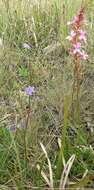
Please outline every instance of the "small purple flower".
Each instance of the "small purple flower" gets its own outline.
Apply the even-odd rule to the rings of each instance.
[[[33,86],[29,86],[25,88],[25,91],[27,95],[32,96],[32,95],[34,91],[34,87]]]
[[[31,49],[30,45],[27,43],[23,43],[22,46],[22,48],[27,49]]]

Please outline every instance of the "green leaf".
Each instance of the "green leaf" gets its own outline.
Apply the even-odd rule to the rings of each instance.
[[[18,69],[19,71],[19,75],[22,77],[27,77],[28,76],[28,72],[27,68],[26,68],[22,66],[23,67],[19,67]]]

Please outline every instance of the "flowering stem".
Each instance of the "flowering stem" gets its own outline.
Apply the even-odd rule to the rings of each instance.
[[[80,102],[79,98],[80,86],[80,82],[79,84],[80,80],[80,76],[79,69],[79,64],[78,62],[76,66],[77,68],[77,72],[76,70],[77,74],[76,72],[77,76],[77,80],[76,78],[77,82],[77,100],[76,98],[77,104],[77,108],[76,112],[77,114],[77,124],[79,127],[80,121]]]
[[[85,11],[84,8],[83,4],[82,3],[80,11],[73,17],[72,21],[68,22],[68,26],[69,24],[71,27],[70,35],[65,39],[68,39],[71,43],[71,48],[69,49],[70,51],[71,56],[73,56],[74,60],[73,65],[74,63],[73,70],[73,81],[72,98],[72,106],[73,118],[74,122],[76,118],[76,123],[79,127],[80,125],[80,101],[79,97],[80,89],[81,70],[80,60],[85,60],[89,57],[88,56],[84,49],[83,44],[86,44],[87,41],[86,36],[86,31],[85,31],[81,28],[84,23],[85,23],[84,16]],[[74,95],[76,92],[76,105],[74,102]]]
[[[81,67],[79,61],[79,59],[75,58],[74,61],[74,68],[73,79],[73,83],[72,98],[72,114],[74,122],[76,118],[77,127],[78,126],[80,126],[80,102],[79,98],[80,88],[80,82],[81,76],[80,71],[81,73]],[[76,93],[76,103],[74,106],[74,96]],[[75,119],[75,115],[76,113],[76,117]]]
[[[31,111],[31,98],[29,95],[29,106],[26,120],[26,125],[24,133],[24,157],[25,167],[27,167],[28,151],[27,150],[27,132],[29,120]]]
[[[32,72],[31,63],[29,59],[28,60],[28,64],[29,76],[29,80],[31,84],[32,82]]]
[[[74,98],[75,86],[76,81],[75,78],[75,67],[74,65],[73,78],[73,82],[72,95],[72,110],[73,120],[74,118],[74,104],[73,106]]]

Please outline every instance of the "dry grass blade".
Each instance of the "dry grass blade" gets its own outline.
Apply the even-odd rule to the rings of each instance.
[[[50,182],[48,178],[44,172],[43,171],[42,169],[41,171],[41,175],[44,179],[50,188]],[[40,170],[40,166],[38,165],[37,164],[37,169]]]
[[[68,176],[74,161],[75,157],[75,155],[72,155],[66,164],[62,173],[60,183],[59,190],[63,190],[64,189],[67,182]]]
[[[8,187],[4,185],[0,185],[0,190],[9,190],[9,188]]]
[[[35,24],[34,17],[32,15],[32,20],[33,30],[33,34],[35,42],[36,47],[38,47],[38,43],[35,31]]]
[[[61,140],[62,139],[58,138],[58,145],[61,150],[62,145]],[[62,160],[62,161],[64,168],[66,164],[65,161],[64,156],[63,155]]]
[[[49,172],[50,182],[50,188],[53,189],[54,189],[53,180],[53,174],[50,160],[49,159],[48,155],[43,144],[41,142],[40,144],[42,149],[47,159],[49,168]]]

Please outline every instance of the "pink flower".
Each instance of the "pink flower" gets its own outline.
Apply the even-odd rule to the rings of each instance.
[[[86,44],[86,32],[82,30],[78,30],[79,34],[80,34],[79,39],[84,41]]]
[[[86,32],[81,29],[81,27],[84,21],[84,7],[82,7],[76,16],[73,17],[72,21],[71,21],[66,24],[71,25],[72,30],[71,31],[69,37],[68,35],[66,39],[68,39],[71,43],[72,46],[70,50],[70,54],[76,58],[83,58],[81,59],[86,60],[88,56],[85,52],[81,47],[82,42],[85,42],[85,44],[87,40],[86,39]]]
[[[74,16],[73,21],[72,19],[72,24],[74,24],[79,21],[79,20],[78,16]]]
[[[80,53],[81,44],[78,42],[75,44],[74,45],[73,54]]]
[[[69,33],[71,34],[65,38],[68,39],[70,41],[74,40],[73,39],[76,35],[76,34],[73,30]]]
[[[72,21],[67,22],[67,25],[71,25],[76,23],[77,21],[78,23],[78,17],[76,16],[74,16]]]
[[[88,58],[88,54],[86,54],[84,50],[81,52],[80,51],[80,55],[83,60],[86,60]]]

